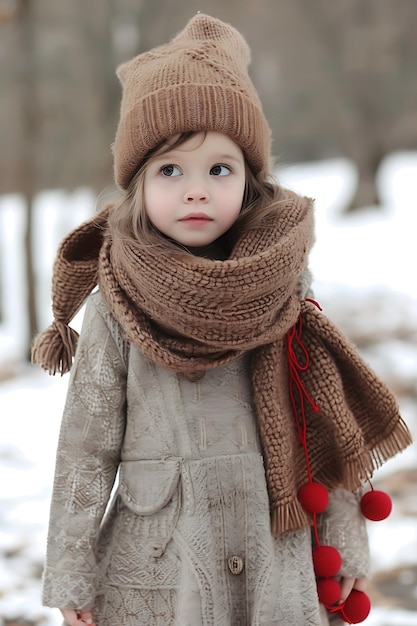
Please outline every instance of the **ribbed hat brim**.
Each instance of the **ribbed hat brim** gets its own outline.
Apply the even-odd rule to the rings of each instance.
[[[120,188],[126,189],[146,154],[167,138],[185,131],[204,131],[209,130],[226,134],[234,140],[242,149],[255,172],[267,171],[269,167],[270,143],[270,131],[263,113],[255,103],[244,94],[227,86],[206,84],[181,84],[158,90],[137,101],[134,107],[124,115],[120,122],[114,146],[115,179]]]

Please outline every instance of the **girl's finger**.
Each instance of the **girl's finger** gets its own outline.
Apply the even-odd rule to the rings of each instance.
[[[343,603],[347,598],[354,587],[355,579],[353,578],[342,578],[341,583],[340,581],[341,587],[341,595],[340,599],[339,604]]]

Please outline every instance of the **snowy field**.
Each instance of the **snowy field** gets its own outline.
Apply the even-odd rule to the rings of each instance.
[[[379,375],[390,384],[398,396],[404,416],[415,437],[417,433],[417,311],[416,279],[417,255],[415,242],[417,229],[417,153],[398,153],[386,158],[377,178],[383,207],[369,207],[350,215],[344,214],[356,186],[356,171],[349,162],[342,160],[292,166],[281,170],[278,175],[283,184],[316,199],[317,241],[311,257],[316,296],[327,314],[350,335]],[[25,293],[19,286],[23,283],[22,249],[23,208],[19,196],[0,197],[0,268],[8,270],[0,277],[7,300],[1,303],[5,322],[0,327],[0,411],[1,427],[0,450],[1,477],[0,496],[0,626],[42,625],[55,626],[60,623],[58,612],[40,606],[40,579],[44,555],[49,502],[58,430],[68,378],[52,378],[37,368],[21,365],[25,347],[24,323]],[[417,451],[414,445],[377,472],[373,485],[389,491],[394,501],[394,512],[387,521],[368,524],[374,568],[370,591],[373,607],[366,626],[417,626]],[[40,312],[43,327],[50,322],[49,303],[50,268],[58,242],[67,231],[94,212],[95,200],[89,191],[82,189],[75,193],[51,192],[40,194],[36,205],[37,275],[44,305]],[[75,327],[81,324],[78,316]]]

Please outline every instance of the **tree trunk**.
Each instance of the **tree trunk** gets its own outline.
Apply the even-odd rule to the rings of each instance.
[[[358,169],[358,186],[348,211],[381,204],[377,186],[377,181],[376,176],[381,160],[384,156],[383,151],[375,150],[367,150],[365,144],[358,141],[358,146],[359,150],[354,149],[352,154],[349,155],[354,161]],[[378,142],[376,141],[372,145],[374,148]]]
[[[34,196],[26,196],[26,218],[25,241],[25,269],[27,289],[27,325],[28,341],[26,353],[27,360],[31,361],[31,347],[33,338],[38,331],[38,318],[36,306],[36,293],[35,284],[36,280],[34,266],[33,226],[34,218]]]
[[[34,258],[33,242],[34,200],[37,189],[37,169],[36,165],[38,144],[37,139],[37,100],[36,77],[34,29],[33,5],[31,0],[19,0],[17,16],[19,23],[20,46],[21,52],[21,75],[20,79],[21,99],[21,112],[22,126],[24,138],[20,161],[22,185],[21,189],[26,201],[26,223],[24,239],[25,261],[25,278],[27,298],[27,345],[26,356],[29,361],[33,336],[38,332],[38,323],[36,307]]]
[[[348,210],[352,211],[366,207],[378,205],[380,204],[379,196],[376,184],[376,170],[371,172],[370,169],[359,171],[358,184],[356,191],[351,204]]]

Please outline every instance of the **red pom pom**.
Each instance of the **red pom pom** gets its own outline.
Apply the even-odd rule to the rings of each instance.
[[[370,600],[366,593],[353,589],[341,608],[340,613],[343,619],[350,624],[356,624],[365,620],[368,616],[370,612],[371,606]]]
[[[326,509],[329,497],[327,489],[322,484],[315,482],[309,482],[299,488],[297,496],[300,502],[305,511],[309,513],[320,513]]]
[[[312,552],[314,569],[317,576],[325,578],[330,578],[338,572],[342,564],[342,559],[339,552],[334,547],[328,546],[319,546]]]
[[[327,607],[330,607],[335,604],[340,600],[341,592],[341,588],[339,583],[333,578],[325,578],[318,580],[317,585],[318,596],[321,603]]]
[[[392,508],[392,501],[389,495],[382,491],[372,490],[364,494],[361,500],[360,505],[362,513],[367,519],[374,521],[380,521],[385,519],[390,515]]]

